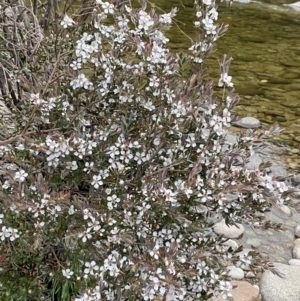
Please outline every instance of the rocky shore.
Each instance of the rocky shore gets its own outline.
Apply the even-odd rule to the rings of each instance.
[[[253,248],[259,251],[265,259],[273,262],[275,268],[279,270],[284,276],[282,278],[269,271],[258,270],[253,272],[246,268],[242,269],[241,267],[231,265],[227,267],[228,273],[232,280],[233,289],[232,294],[234,301],[300,301],[300,288],[299,284],[300,274],[300,214],[286,205],[282,205],[271,210],[266,216],[270,219],[283,224],[288,230],[282,231],[253,229],[245,225],[240,224],[237,226],[226,226],[224,219],[215,224],[214,228],[214,232],[230,239],[225,243],[235,249],[241,245],[245,246],[243,252],[248,252]],[[281,159],[281,154],[290,151],[290,149],[270,145],[269,152],[264,154],[256,154],[251,157],[247,167],[250,169],[255,169],[265,160],[271,161],[273,165],[270,169],[270,173],[274,176],[283,176],[287,175],[287,168]],[[256,128],[261,126],[260,121],[254,118],[247,117],[240,120],[237,124],[239,127],[250,128]],[[294,186],[300,185],[300,175],[295,175],[292,179]],[[233,133],[227,137],[227,143],[234,143],[237,136]],[[300,202],[300,194],[296,193],[292,197],[294,202]],[[220,295],[215,301],[223,300]]]

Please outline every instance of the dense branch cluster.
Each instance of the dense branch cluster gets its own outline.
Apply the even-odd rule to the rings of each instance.
[[[134,8],[128,3],[96,1],[95,9],[82,27],[65,14],[54,47],[46,37],[42,50],[52,50],[53,58],[45,88],[32,90],[13,113],[21,122],[15,127],[13,137],[0,147],[3,166],[1,170],[1,256],[0,292],[1,300],[12,300],[16,294],[26,300],[52,300],[56,294],[63,300],[90,301],[95,300],[191,300],[206,300],[219,293],[225,300],[231,296],[230,278],[223,273],[227,264],[234,263],[243,268],[254,265],[254,254],[238,252],[223,244],[225,239],[214,234],[212,226],[218,219],[225,218],[227,223],[245,222],[257,226],[261,225],[254,212],[268,210],[273,203],[282,204],[287,197],[288,187],[268,175],[264,165],[256,170],[248,170],[246,165],[251,154],[263,145],[263,139],[273,132],[248,131],[239,136],[234,144],[226,143],[226,136],[233,117],[230,112],[239,99],[232,89],[232,78],[228,75],[230,60],[225,57],[220,63],[221,75],[217,86],[223,89],[223,96],[220,100],[214,93],[215,84],[208,79],[203,63],[217,40],[225,32],[226,27],[214,24],[218,16],[216,2],[211,0],[195,1],[195,27],[199,34],[189,49],[189,54],[174,54],[169,51],[167,33],[174,21],[177,10],[162,14],[148,8],[143,0],[140,8]],[[63,41],[61,49],[57,52],[57,45]]]

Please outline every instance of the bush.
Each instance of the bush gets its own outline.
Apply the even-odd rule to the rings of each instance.
[[[245,166],[251,154],[264,146],[263,139],[279,129],[275,127],[265,132],[249,130],[239,136],[235,144],[226,144],[225,139],[232,119],[230,111],[239,101],[228,73],[231,59],[223,58],[220,62],[221,75],[217,87],[208,78],[204,64],[216,41],[226,31],[226,26],[215,25],[218,16],[216,2],[209,0],[195,1],[195,25],[200,34],[189,50],[190,54],[172,54],[167,45],[169,40],[164,34],[171,28],[177,9],[159,15],[153,7],[148,9],[145,1],[141,1],[141,8],[134,8],[122,1],[104,2],[97,0],[90,15],[81,22],[64,15],[57,31],[51,31],[33,47],[17,47],[15,52],[7,51],[7,60],[18,54],[20,67],[2,69],[9,74],[6,82],[11,84],[10,94],[4,99],[10,110],[3,122],[7,125],[9,121],[15,126],[2,134],[6,137],[1,143],[2,166],[1,219],[1,300],[207,300],[219,292],[224,299],[231,298],[229,277],[223,273],[228,263],[252,267],[262,264],[256,252],[242,254],[223,244],[227,239],[214,234],[212,226],[218,219],[225,218],[227,225],[245,222],[254,226],[265,226],[265,222],[260,220],[255,213],[269,210],[273,203],[283,203],[289,191],[283,181],[278,181],[267,174],[268,164],[262,164],[257,170],[249,171]],[[12,96],[13,89],[23,91],[15,100]],[[222,89],[223,96],[218,99],[213,89]],[[29,30],[14,22],[19,28],[18,35]],[[38,24],[31,19],[32,26],[39,32]]]

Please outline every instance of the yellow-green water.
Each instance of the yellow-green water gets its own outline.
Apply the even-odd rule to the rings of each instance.
[[[280,124],[284,129],[283,133],[273,139],[280,144],[287,145],[293,148],[281,159],[286,162],[289,169],[296,173],[300,170],[300,45],[300,12],[282,5],[284,1],[272,0],[273,1],[242,3],[235,2],[229,9],[224,3],[219,3],[219,23],[229,24],[228,30],[224,36],[218,40],[216,49],[208,61],[210,76],[217,80],[219,75],[219,71],[217,59],[221,58],[224,53],[234,58],[229,73],[233,76],[236,92],[240,93],[241,99],[237,111],[240,116],[252,116],[257,118],[266,125]],[[178,24],[186,33],[192,37],[196,34],[197,30],[193,25],[195,18],[192,0],[170,0],[166,1],[154,0],[157,5],[167,11],[175,6],[179,8],[179,12],[177,16]],[[186,51],[192,43],[175,26],[169,33],[171,47],[174,51],[179,50]]]

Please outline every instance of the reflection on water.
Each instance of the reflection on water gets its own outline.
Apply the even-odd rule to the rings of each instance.
[[[293,149],[289,156],[284,158],[288,163],[289,168],[296,172],[300,171],[300,122],[298,122],[300,115],[300,36],[299,32],[300,22],[300,12],[283,5],[280,1],[273,0],[268,3],[257,2],[243,3],[234,2],[233,6],[229,8],[223,2],[219,6],[219,22],[229,24],[229,29],[223,37],[218,40],[216,50],[211,56],[208,62],[210,69],[210,75],[217,80],[219,76],[217,59],[226,54],[233,57],[229,75],[232,75],[236,90],[241,96],[241,101],[238,108],[239,115],[256,117],[266,124],[278,124],[285,128],[284,132],[275,138],[280,144],[290,145]],[[178,5],[179,1],[175,0],[164,1],[156,0],[157,5],[168,11],[176,5],[179,9],[177,18],[179,26],[191,37],[195,36],[196,30],[193,25],[194,17],[193,0],[182,0],[184,6]],[[174,26],[169,34],[173,50],[187,50],[192,43],[187,39]]]

